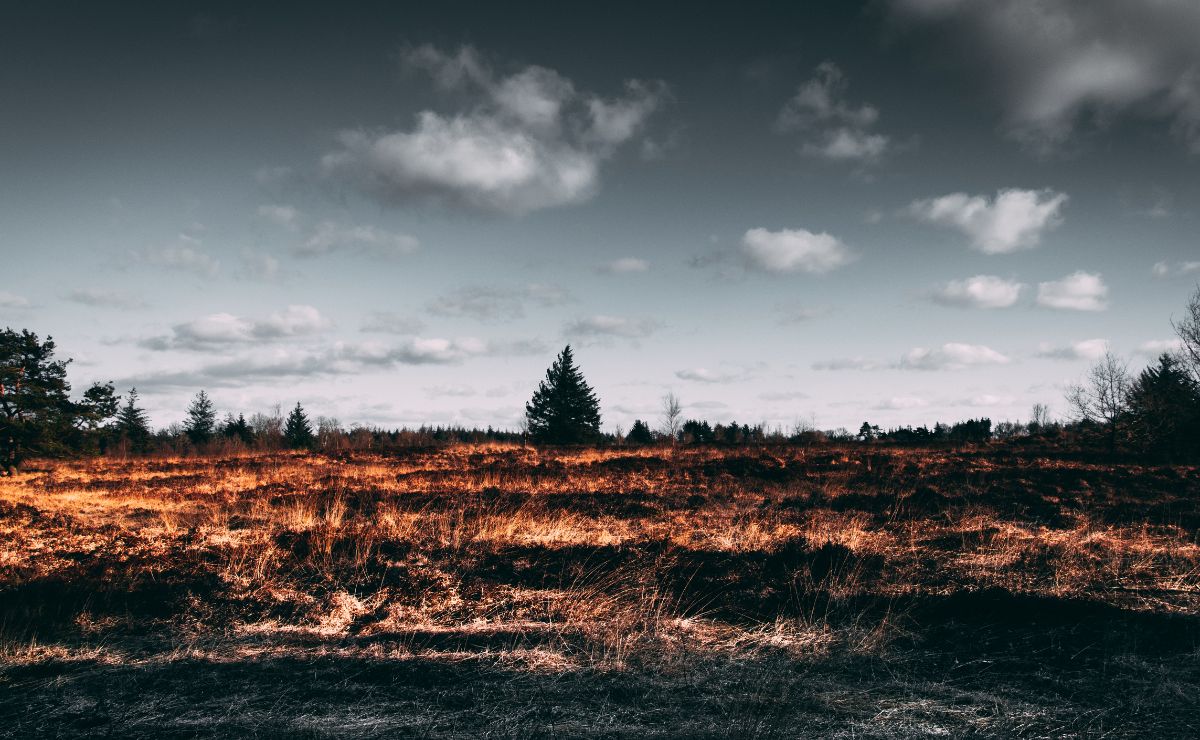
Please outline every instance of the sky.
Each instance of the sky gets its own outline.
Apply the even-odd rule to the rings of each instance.
[[[1171,325],[1200,277],[1200,3],[1188,0],[894,0],[680,5],[642,0],[637,3],[127,3],[0,2],[0,325],[54,336],[77,392],[96,381],[137,388],[156,426],[180,421],[194,392],[205,388],[221,412],[259,413],[301,401],[310,414],[366,425],[452,424],[517,428],[529,397],[557,352],[568,342],[599,397],[606,431],[658,417],[663,393],[675,392],[687,417],[784,427],[928,424],[977,417],[1024,421],[1036,402],[1065,418],[1064,391],[1107,349],[1123,355],[1135,370],[1172,345]]]

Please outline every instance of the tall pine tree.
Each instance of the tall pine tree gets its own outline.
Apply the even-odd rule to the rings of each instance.
[[[204,390],[197,393],[187,411],[187,419],[184,425],[186,435],[193,444],[200,445],[207,443],[213,436],[216,425],[216,412],[214,406]]]
[[[598,399],[575,364],[571,349],[568,344],[547,371],[545,380],[540,383],[530,402],[525,406],[529,433],[538,442],[554,444],[578,444],[593,441],[599,436],[600,418]]]
[[[144,452],[148,447],[150,432],[148,420],[145,410],[137,406],[139,395],[135,388],[131,388],[127,397],[126,402],[118,411],[115,423],[115,430],[119,438],[125,439],[134,452]]]
[[[316,440],[311,425],[299,401],[287,418],[283,433],[285,442],[290,449],[314,449]]]

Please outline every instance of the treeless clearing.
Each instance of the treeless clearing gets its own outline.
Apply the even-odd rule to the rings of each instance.
[[[0,718],[13,732],[80,735],[485,735],[794,736],[1193,734],[1200,731],[1200,540],[1200,471],[1194,468],[1084,464],[992,448],[966,452],[861,448],[533,450],[497,444],[330,457],[284,454],[38,463],[0,485]]]

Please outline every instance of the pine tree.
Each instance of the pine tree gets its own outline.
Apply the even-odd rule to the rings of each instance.
[[[236,418],[229,412],[222,423],[221,431],[222,435],[231,439],[236,439],[248,445],[254,441],[254,436],[252,428],[241,412]]]
[[[70,360],[54,360],[56,345],[50,336],[42,342],[34,332],[6,329],[0,332],[0,474],[11,474],[27,454],[61,451],[75,421],[77,407],[69,399],[70,385],[66,379],[66,367]]]
[[[637,418],[634,422],[629,432],[626,436],[626,442],[630,444],[641,445],[651,444],[654,440],[653,435],[647,423]]]
[[[185,432],[191,442],[196,445],[202,445],[210,440],[215,430],[216,422],[216,412],[214,406],[204,390],[197,393],[187,411],[187,419],[184,425]]]
[[[1144,369],[1131,386],[1127,399],[1131,420],[1131,434],[1136,445],[1144,452],[1163,454],[1170,458],[1176,458],[1200,450],[1200,385],[1192,379],[1176,357],[1169,354],[1162,354],[1157,365]]]
[[[571,349],[568,344],[547,371],[545,380],[540,383],[530,402],[525,406],[529,432],[536,441],[553,444],[578,444],[592,441],[599,436],[600,418],[598,398],[575,365]]]
[[[144,452],[148,447],[150,432],[148,420],[145,410],[137,406],[139,395],[135,388],[131,388],[125,403],[119,410],[115,423],[115,430],[119,436],[127,440],[132,450],[138,452]]]
[[[283,433],[285,442],[290,449],[313,449],[316,441],[309,421],[299,401],[287,418]]]

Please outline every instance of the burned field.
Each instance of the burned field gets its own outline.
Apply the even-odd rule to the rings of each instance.
[[[1196,736],[1200,721],[1200,469],[1094,464],[1011,450],[895,450],[872,448],[538,450],[499,446],[459,446],[335,457],[285,454],[35,464],[0,485],[0,736],[384,736],[895,737],[924,736]]]

